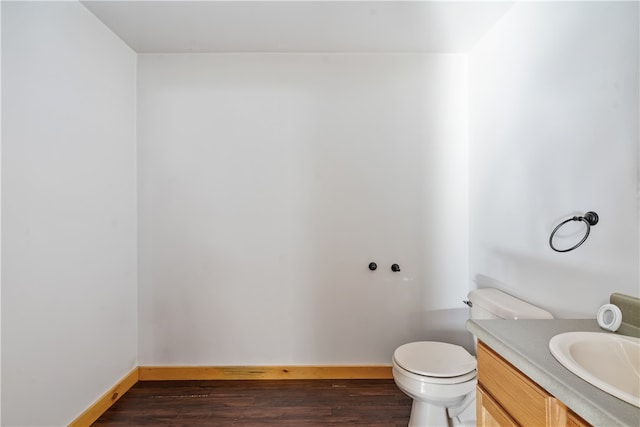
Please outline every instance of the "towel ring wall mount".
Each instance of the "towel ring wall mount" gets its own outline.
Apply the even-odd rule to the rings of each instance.
[[[590,233],[590,228],[598,223],[599,220],[598,213],[591,211],[584,213],[584,216],[576,216],[567,219],[563,221],[555,227],[550,236],[549,240],[549,244],[552,249],[557,252],[568,252],[573,250],[580,246],[585,242],[588,237]],[[567,223],[572,221],[580,221],[584,222],[587,228],[584,236],[578,243],[571,247],[566,249],[557,249],[553,244],[553,239],[557,231],[563,226]]]

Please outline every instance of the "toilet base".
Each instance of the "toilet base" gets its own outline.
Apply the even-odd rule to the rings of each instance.
[[[446,408],[433,405],[423,401],[415,400],[414,398],[412,405],[410,418],[408,427],[430,427],[435,426],[450,427],[449,420],[446,412]]]
[[[408,427],[475,427],[476,423],[475,415],[475,396],[463,403],[462,411],[457,415],[452,418],[449,417],[447,408],[422,401],[414,399],[412,403],[411,413]]]

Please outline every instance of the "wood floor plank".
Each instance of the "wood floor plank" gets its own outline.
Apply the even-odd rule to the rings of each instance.
[[[223,380],[201,381],[140,381],[123,397],[94,423],[94,427],[152,426],[169,427],[240,426],[244,427],[263,426],[353,426],[388,427],[407,426],[412,401],[398,389],[392,380],[245,380],[235,381]]]

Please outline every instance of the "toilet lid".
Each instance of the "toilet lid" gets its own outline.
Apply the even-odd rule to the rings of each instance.
[[[408,371],[421,375],[436,377],[452,377],[466,374],[476,369],[476,359],[463,348],[459,346],[447,343],[427,341],[409,343],[398,347],[394,353],[394,359],[399,366]]]

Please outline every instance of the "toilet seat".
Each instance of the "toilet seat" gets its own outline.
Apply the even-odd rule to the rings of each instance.
[[[476,359],[463,348],[459,346],[447,343],[428,341],[407,343],[397,348],[392,359],[397,366],[408,372],[425,377],[431,377],[430,382],[439,383],[455,383],[462,382],[475,377],[477,364]]]
[[[398,365],[394,359],[393,363],[394,375],[400,374],[407,378],[420,383],[424,385],[441,386],[447,386],[449,387],[466,383],[470,381],[475,381],[477,376],[477,371],[475,370],[461,376],[449,377],[435,377],[416,374],[405,369]]]

